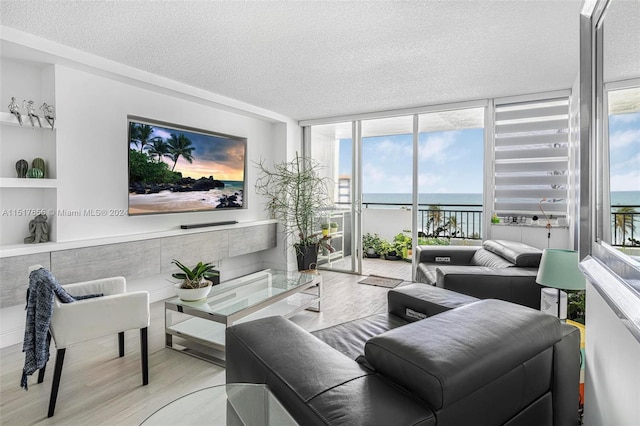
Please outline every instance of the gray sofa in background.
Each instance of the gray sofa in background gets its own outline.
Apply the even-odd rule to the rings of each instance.
[[[418,246],[416,254],[418,261],[416,275],[416,281],[483,299],[501,299],[540,310],[541,286],[535,282],[542,253],[541,250],[522,243],[502,240],[485,240],[481,246]]]
[[[300,425],[394,426],[501,425],[513,426],[536,425],[575,426],[578,420],[580,352],[578,328],[560,322],[557,318],[526,307],[498,300],[482,300],[422,284],[412,284],[391,289],[388,294],[388,313],[371,316],[310,333],[283,317],[270,317],[232,326],[226,330],[226,383],[264,383]]]

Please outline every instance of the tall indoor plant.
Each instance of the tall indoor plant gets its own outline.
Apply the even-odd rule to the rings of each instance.
[[[320,175],[319,171],[321,167],[315,160],[308,157],[300,156],[296,153],[296,157],[291,161],[279,163],[270,168],[266,166],[264,160],[258,163],[259,174],[255,187],[257,193],[265,197],[266,201],[266,206],[272,217],[278,220],[282,225],[286,241],[293,242],[297,257],[299,270],[313,269],[317,264],[318,249],[325,249],[331,252],[335,251],[330,244],[330,236],[322,236],[321,227],[322,219],[326,217],[332,204],[328,191],[329,179]]]

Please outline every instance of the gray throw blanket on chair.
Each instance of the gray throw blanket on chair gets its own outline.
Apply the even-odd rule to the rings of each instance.
[[[20,385],[28,391],[27,377],[45,366],[49,358],[49,347],[47,339],[47,335],[53,311],[54,294],[64,303],[69,303],[81,299],[102,296],[101,294],[81,296],[75,298],[67,293],[48,270],[41,268],[31,272],[29,278],[29,286],[27,291],[26,322],[23,346],[23,351],[25,355],[25,361]]]

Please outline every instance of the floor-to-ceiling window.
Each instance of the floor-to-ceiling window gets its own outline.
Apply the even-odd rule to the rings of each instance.
[[[640,258],[640,85],[640,80],[631,82],[624,82],[607,85],[607,103],[608,117],[607,124],[608,130],[606,136],[608,143],[608,168],[609,186],[604,189],[608,196],[610,207],[610,226],[604,226],[605,240],[627,254]]]
[[[325,124],[312,124],[305,126],[305,148],[311,156],[325,166],[326,175],[332,179],[336,221],[341,229],[332,239],[339,254],[320,260],[319,267],[369,274],[393,276],[411,280],[412,249],[418,244],[454,244],[462,242],[472,244],[482,238],[482,217],[484,174],[484,132],[485,102],[479,102],[468,108],[431,109],[404,115],[375,117]],[[367,253],[373,238],[375,251]]]
[[[352,134],[353,122],[342,122],[322,125],[312,126],[308,134],[312,143],[307,145],[311,157],[322,165],[321,171],[331,184],[329,191],[330,196],[334,204],[334,208],[326,214],[325,224],[331,237],[331,245],[335,251],[328,253],[320,253],[318,261],[319,267],[324,268],[329,267],[336,270],[351,271],[357,271],[353,256],[356,231],[354,211],[357,205],[354,196],[355,189],[354,170],[354,147]]]
[[[362,129],[361,134],[362,215],[361,219],[363,236],[373,236],[383,241],[376,255],[381,256],[388,262],[381,263],[380,261],[362,262],[362,273],[391,276],[411,280],[411,269],[406,263],[412,261],[407,252],[411,247],[409,239],[411,234],[412,224],[413,162],[413,114],[395,117],[361,120]]]
[[[437,243],[453,238],[453,240],[480,240],[483,235],[482,223],[484,152],[484,122],[485,108],[480,107],[456,110],[426,113],[419,115],[418,165],[419,206],[418,215],[418,227],[424,235],[422,243]]]

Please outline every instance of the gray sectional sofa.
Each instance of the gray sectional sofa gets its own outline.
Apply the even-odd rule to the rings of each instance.
[[[226,383],[265,383],[300,425],[395,425],[510,425],[575,425],[578,420],[578,390],[580,362],[579,331],[554,317],[526,307],[498,300],[481,300],[424,284],[410,284],[388,292],[388,313],[376,315],[310,333],[282,317],[270,317],[233,326],[226,331]]]
[[[483,299],[491,298],[509,301],[540,310],[541,286],[535,282],[542,253],[541,250],[522,243],[502,240],[485,240],[481,246],[419,246],[416,253],[418,260],[416,275],[416,281],[451,290]]]

